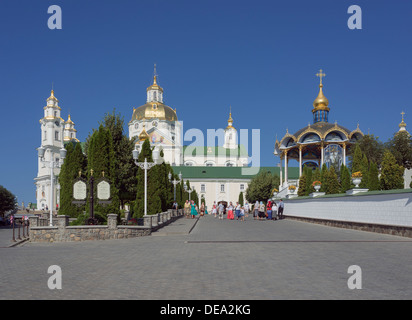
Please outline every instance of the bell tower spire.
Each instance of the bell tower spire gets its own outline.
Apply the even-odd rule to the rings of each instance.
[[[154,103],[158,102],[159,103],[163,103],[163,90],[157,83],[157,77],[156,64],[154,64],[153,83],[152,85],[147,88],[147,101],[148,103],[152,102]]]

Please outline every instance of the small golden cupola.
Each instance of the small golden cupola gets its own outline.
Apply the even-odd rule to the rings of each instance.
[[[402,118],[402,120],[400,124],[399,125],[399,132],[404,131],[406,131],[406,123],[404,122],[404,118],[405,112],[401,112]]]
[[[226,129],[233,128],[234,128],[233,125],[233,120],[231,114],[231,108],[230,106],[230,110],[228,122],[228,127],[227,125]]]
[[[141,133],[140,133],[138,137],[140,142],[147,140],[145,139],[149,139],[149,135],[147,133],[145,129],[145,125],[143,125],[143,129]]]
[[[313,108],[314,107],[312,111],[313,115],[313,121],[314,123],[321,122],[328,122],[328,114],[330,110],[328,106],[330,104],[329,103],[328,99],[324,96],[323,91],[323,87],[322,78],[327,75],[325,74],[324,74],[322,69],[315,75],[320,78],[319,91],[318,97],[314,100],[313,104]]]

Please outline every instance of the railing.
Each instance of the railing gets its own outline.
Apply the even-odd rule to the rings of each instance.
[[[27,239],[28,237],[29,239],[29,222],[24,220],[23,220],[18,223],[18,227],[16,227],[16,222],[17,221],[13,220],[12,225],[13,231],[12,235],[13,235],[12,241],[15,242]],[[17,234],[17,239],[16,236],[16,232]],[[16,230],[17,228],[17,232]]]

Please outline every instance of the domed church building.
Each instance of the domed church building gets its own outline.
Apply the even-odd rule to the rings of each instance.
[[[182,123],[178,121],[176,110],[164,104],[163,97],[163,89],[158,85],[157,80],[156,69],[153,79],[153,84],[147,88],[147,100],[145,104],[137,108],[133,108],[132,118],[128,124],[129,128],[129,137],[138,137],[136,144],[137,150],[147,137],[153,146],[163,150],[165,161],[173,165],[180,165],[182,160],[182,146],[180,142],[182,137]]]
[[[305,165],[313,168],[320,167],[325,163],[329,166],[333,163],[342,164],[346,165],[346,158],[348,149],[358,140],[363,136],[358,124],[357,129],[351,130],[336,123],[329,123],[329,102],[323,92],[323,86],[322,79],[325,75],[321,70],[316,75],[320,78],[319,91],[318,95],[314,101],[312,110],[313,122],[292,134],[287,131],[281,141],[276,140],[274,155],[280,157],[281,189],[287,188],[291,184],[296,185],[297,181],[288,181],[288,164],[291,159],[299,162],[299,176],[302,176],[302,170]],[[284,166],[284,177],[282,177],[282,166]]]

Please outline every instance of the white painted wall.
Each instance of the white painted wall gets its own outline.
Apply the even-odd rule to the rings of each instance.
[[[300,199],[285,200],[285,205],[284,214],[297,217],[343,221],[398,226],[412,226],[412,191],[405,193],[392,194],[364,195],[346,196],[331,198],[322,198]]]

